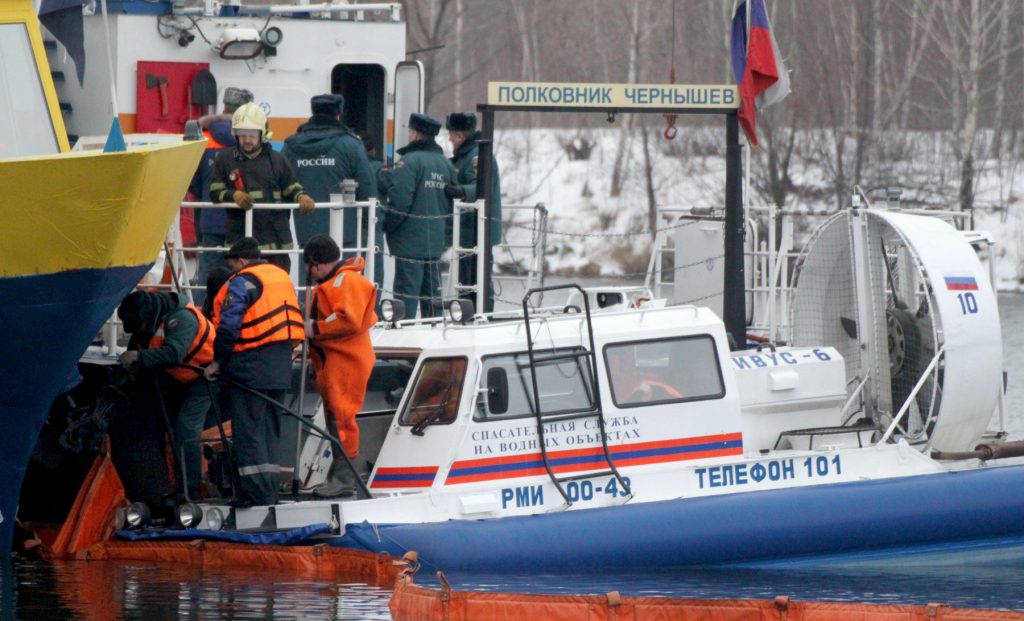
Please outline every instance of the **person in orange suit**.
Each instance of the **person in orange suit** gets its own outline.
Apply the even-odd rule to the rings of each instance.
[[[310,353],[316,372],[316,382],[327,411],[333,415],[335,430],[348,458],[357,457],[359,450],[359,431],[355,416],[362,406],[376,358],[368,331],[378,320],[375,312],[376,292],[374,284],[362,275],[365,262],[361,256],[342,263],[340,249],[333,239],[324,235],[316,235],[307,242],[304,251],[304,259],[313,280],[318,283],[315,289],[315,301],[306,324],[306,335],[311,341]],[[355,473],[339,455],[332,462],[325,482],[314,489],[314,495],[322,497],[351,496],[355,491]]]

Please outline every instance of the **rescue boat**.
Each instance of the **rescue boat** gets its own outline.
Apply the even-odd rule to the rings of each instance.
[[[174,518],[156,517],[137,503],[108,517],[122,540],[206,539],[261,543],[319,543],[397,555],[416,549],[424,566],[447,569],[538,570],[577,567],[675,566],[865,551],[939,542],[992,540],[1024,534],[1021,488],[1024,466],[999,466],[997,459],[1022,453],[1019,444],[992,441],[987,427],[1002,403],[1002,348],[995,294],[968,238],[943,220],[859,205],[833,216],[817,231],[799,261],[795,289],[786,305],[791,329],[785,344],[768,342],[759,350],[743,349],[742,319],[728,290],[720,314],[733,314],[729,332],[717,312],[700,306],[671,304],[644,288],[574,289],[566,304],[545,309],[535,299],[548,288],[538,288],[524,299],[522,312],[483,315],[457,301],[443,318],[413,322],[390,312],[372,333],[377,363],[360,416],[361,448],[354,466],[366,482],[358,498],[318,500],[302,493],[270,507],[231,507],[229,476],[210,481],[225,495],[180,504]],[[362,128],[388,154],[403,140],[395,126],[421,105],[419,64],[406,64],[398,5],[321,4],[290,7],[314,19],[298,19],[277,9],[242,8],[238,15],[213,15],[213,1],[193,9],[176,4],[125,1],[111,18],[118,42],[118,83],[138,86],[121,104],[124,125],[151,132],[209,111],[206,71],[220,84],[249,87],[283,136],[303,119],[310,95],[355,89],[360,106],[346,106],[346,124]],[[335,453],[330,441],[312,433],[301,454],[299,478],[307,488],[322,480]],[[91,133],[88,100],[72,82],[64,88],[80,132]],[[727,201],[738,205],[738,156],[728,164]],[[215,441],[211,446],[211,477],[220,471]],[[718,110],[735,124],[735,108]],[[484,135],[494,125],[484,111]],[[322,429],[322,407],[313,422]]]
[[[817,231],[801,258],[792,303],[793,338],[789,344],[747,349],[732,348],[721,318],[705,307],[667,304],[643,288],[572,289],[566,305],[536,309],[528,298],[554,288],[532,290],[519,313],[482,315],[456,300],[445,319],[402,321],[384,301],[384,320],[372,333],[377,362],[360,422],[362,447],[355,467],[365,469],[367,493],[356,499],[283,501],[274,506],[235,508],[222,501],[189,502],[177,528],[146,529],[135,512],[119,535],[128,539],[199,538],[263,542],[271,533],[397,556],[414,549],[425,566],[450,570],[525,571],[695,565],[876,551],[926,544],[997,541],[1024,535],[1021,489],[1024,465],[999,466],[996,459],[1024,454],[1022,444],[986,440],[987,426],[1000,405],[1002,361],[1001,336],[994,290],[967,236],[938,218],[863,206],[836,214]],[[314,433],[306,447],[303,472],[322,479],[333,448]]]
[[[0,375],[0,420],[5,430],[0,442],[0,548],[9,549],[19,502],[19,494],[29,458],[54,397],[78,383],[76,363],[116,305],[152,265],[203,149],[200,143],[152,145],[115,153],[71,152],[32,2],[21,1],[0,5],[0,41],[5,46],[0,100],[4,101],[0,147],[0,181],[5,185],[4,233],[0,248],[0,323],[4,328],[4,350],[26,356],[17,362],[11,357]],[[38,344],[39,334],[50,335],[44,347]]]

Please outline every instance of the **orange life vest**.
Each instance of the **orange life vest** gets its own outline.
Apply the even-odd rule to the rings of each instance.
[[[240,333],[232,351],[238,352],[256,348],[273,342],[289,340],[297,344],[305,339],[305,331],[293,284],[287,273],[278,266],[267,263],[259,263],[246,266],[231,276],[227,284],[222,286],[215,299],[213,307],[214,316],[213,321],[215,330],[220,323],[222,306],[228,292],[230,280],[245,274],[255,276],[261,283],[262,291],[260,297],[248,308],[243,316]]]
[[[202,133],[206,139],[207,149],[221,149],[225,147],[225,145],[221,144],[214,138],[209,130],[204,130]]]
[[[205,367],[213,360],[214,332],[212,325],[200,311],[193,304],[187,304],[185,308],[195,316],[198,322],[198,329],[196,335],[190,345],[182,363],[196,366]],[[194,370],[182,367],[170,367],[165,370],[170,376],[182,383],[190,383],[199,378],[200,373]],[[165,337],[164,325],[162,323],[148,344],[148,349],[157,349],[164,343]]]

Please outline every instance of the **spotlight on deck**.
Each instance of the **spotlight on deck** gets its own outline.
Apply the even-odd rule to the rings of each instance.
[[[405,317],[405,309],[404,304],[401,300],[389,299],[385,299],[380,302],[381,319],[393,325]]]
[[[145,527],[150,522],[151,514],[147,504],[140,502],[134,502],[128,508],[125,514],[125,524],[128,529],[139,529]]]
[[[211,507],[206,511],[205,520],[206,527],[210,530],[217,531],[222,529],[224,522],[224,516],[222,511],[216,507]]]
[[[214,49],[218,51],[222,59],[230,60],[234,59],[245,60],[253,59],[263,51],[264,44],[259,31],[254,28],[226,28],[222,33],[214,45]]]
[[[448,313],[451,320],[456,323],[464,324],[469,322],[474,315],[475,308],[471,301],[463,299],[453,299],[448,304]]]
[[[198,526],[202,520],[203,515],[203,511],[201,507],[195,503],[190,502],[180,505],[177,509],[177,518],[180,525],[185,528],[194,528]]]
[[[283,33],[281,29],[277,27],[272,26],[261,31],[261,40],[265,46],[276,47],[280,44],[283,39]]]

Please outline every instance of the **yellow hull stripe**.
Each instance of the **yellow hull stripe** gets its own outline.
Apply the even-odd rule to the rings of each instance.
[[[160,249],[205,147],[205,140],[143,147],[120,153],[83,152],[0,160],[0,187],[4,188],[4,241],[0,245],[0,277],[56,273],[64,270],[145,265],[153,261]]]

